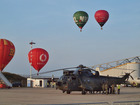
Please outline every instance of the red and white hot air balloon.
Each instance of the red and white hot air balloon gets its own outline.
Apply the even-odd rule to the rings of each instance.
[[[49,55],[47,51],[41,48],[35,48],[31,50],[28,54],[28,58],[31,65],[32,67],[33,65],[34,69],[38,71],[39,72],[45,65],[48,61],[49,57]]]

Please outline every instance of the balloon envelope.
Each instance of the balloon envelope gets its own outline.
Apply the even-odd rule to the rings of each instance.
[[[49,55],[47,51],[41,48],[35,48],[31,50],[28,54],[28,58],[31,65],[31,67],[32,65],[35,69],[36,70],[39,72],[41,68],[43,68],[48,61],[49,57]]]
[[[96,11],[96,12],[94,16],[96,20],[101,27],[105,24],[109,17],[109,13],[105,10],[100,10]]]
[[[11,41],[4,39],[0,39],[0,71],[2,71],[11,60],[13,57],[15,53],[15,49],[14,45]]]
[[[73,18],[78,27],[82,30],[83,26],[85,25],[88,20],[88,14],[86,12],[82,11],[78,11],[74,13]]]

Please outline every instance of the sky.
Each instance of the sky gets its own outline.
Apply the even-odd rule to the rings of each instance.
[[[33,41],[36,43],[32,48],[42,48],[49,52],[49,60],[47,64],[39,72],[44,72],[57,69],[77,66],[80,64],[87,66],[93,66],[97,64],[100,64],[118,60],[133,57],[140,55],[140,20],[140,0],[0,0],[0,38],[10,40],[15,46],[16,51],[14,56],[10,63],[5,67],[4,72],[8,72],[25,75],[30,75],[30,65],[28,59],[28,54],[30,50],[30,46],[29,42]],[[88,21],[83,28],[82,33],[74,22],[73,18],[73,14],[78,11],[84,11],[88,13],[89,17]],[[103,30],[101,30],[99,24],[95,21],[94,15],[97,10],[104,10],[108,11],[109,15],[109,19],[103,27]],[[57,76],[62,75],[62,72],[52,74]],[[37,73],[37,71],[32,68],[32,73]],[[53,75],[51,74],[45,74],[48,75]]]

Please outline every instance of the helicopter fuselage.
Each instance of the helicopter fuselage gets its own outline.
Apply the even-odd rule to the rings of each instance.
[[[90,69],[85,69],[81,68],[75,71],[64,71],[63,74],[57,82],[57,88],[63,91],[64,93],[66,90],[67,94],[70,94],[70,92],[75,91],[82,91],[82,93],[85,93],[85,91],[102,91],[103,89],[103,85],[106,85],[111,86],[113,83],[113,85],[120,84],[124,82],[127,77],[128,79],[129,74],[127,74],[123,77],[122,78],[106,76],[100,76],[98,71],[95,72],[95,74],[92,73]]]

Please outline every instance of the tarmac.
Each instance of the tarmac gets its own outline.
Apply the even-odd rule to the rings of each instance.
[[[105,102],[112,103],[118,101],[140,101],[140,88],[125,87],[121,87],[121,93],[119,94],[107,94],[109,95],[99,93],[91,94],[87,93],[86,95],[82,95],[81,92],[73,92],[70,94],[62,93],[62,91],[61,90],[57,90],[54,88],[18,88],[4,89],[0,89],[0,105],[28,105],[28,104],[32,105],[49,104],[66,104],[83,103],[88,103]]]

